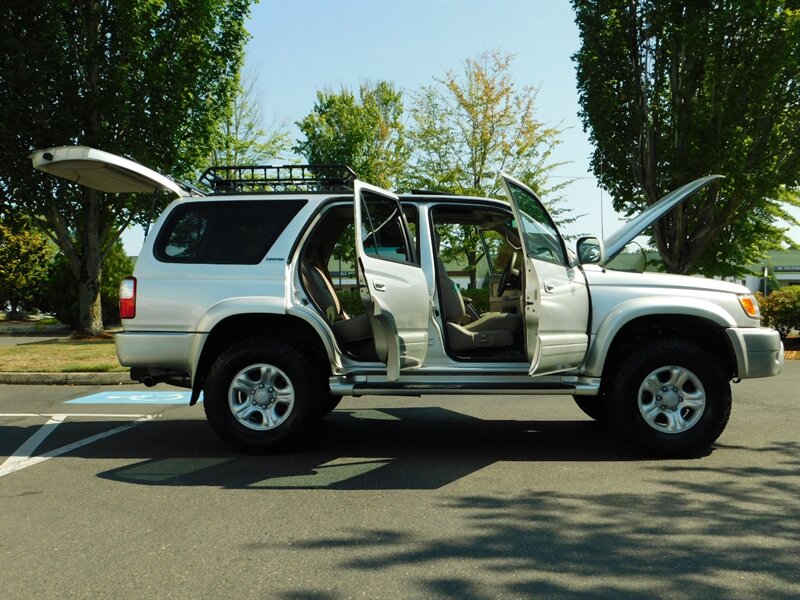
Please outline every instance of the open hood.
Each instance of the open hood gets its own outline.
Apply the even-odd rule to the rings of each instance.
[[[702,188],[714,181],[725,178],[723,175],[710,175],[695,180],[667,194],[647,209],[629,221],[620,229],[604,240],[605,256],[606,264],[619,254],[624,248],[629,243],[659,218],[684,201]]]
[[[103,192],[118,193],[150,192],[165,189],[181,197],[190,195],[174,181],[148,168],[133,161],[107,152],[84,146],[60,146],[37,151],[30,155],[34,168]]]

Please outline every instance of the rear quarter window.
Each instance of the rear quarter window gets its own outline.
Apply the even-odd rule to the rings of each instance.
[[[305,204],[306,200],[246,201],[213,201],[205,200],[181,204],[174,210],[159,233],[155,245],[155,256],[159,261],[181,263],[237,264],[256,264],[260,262],[284,229]]]

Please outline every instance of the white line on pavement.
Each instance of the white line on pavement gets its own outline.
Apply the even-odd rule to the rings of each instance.
[[[30,456],[42,442],[63,419],[56,421],[57,416],[66,418],[67,415],[56,415],[41,428],[3,463],[0,467],[0,477],[4,476],[61,455],[99,440],[130,429],[143,422],[151,420],[157,415],[145,415],[132,422],[69,444],[35,457]],[[42,432],[48,425],[52,425],[48,431]]]
[[[110,413],[70,413],[66,414],[62,413],[54,414],[56,413],[0,413],[0,418],[7,417],[12,418],[35,417],[49,417],[60,416],[71,417],[106,418],[118,417],[119,418],[140,418],[148,416],[156,417],[161,415],[156,414],[152,415],[144,414],[132,414]]]

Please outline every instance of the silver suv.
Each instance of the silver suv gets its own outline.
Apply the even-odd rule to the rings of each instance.
[[[213,193],[201,196],[134,162],[88,147],[57,147],[32,154],[35,168],[112,193],[165,189],[179,197],[167,207],[146,239],[133,276],[122,282],[120,304],[124,331],[116,336],[120,363],[131,367],[131,378],[149,385],[164,382],[192,388],[191,405],[201,397],[210,426],[224,440],[247,451],[280,448],[337,406],[341,396],[467,394],[561,395],[573,398],[582,410],[648,453],[670,456],[692,455],[707,449],[724,430],[731,410],[731,380],[777,375],[783,366],[783,351],[777,332],[760,327],[755,298],[742,286],[703,278],[619,271],[604,266],[653,221],[720,176],[704,177],[673,191],[604,242],[594,237],[582,238],[571,253],[539,198],[521,182],[502,174],[509,201],[421,192],[400,196],[357,180],[347,169],[315,166],[211,168],[201,178]],[[463,297],[466,283],[482,300]],[[465,250],[458,265],[455,239]]]

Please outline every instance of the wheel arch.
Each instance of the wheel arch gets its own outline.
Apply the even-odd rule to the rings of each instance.
[[[702,316],[693,314],[661,314],[643,314],[624,323],[619,323],[612,335],[606,332],[601,335],[603,327],[598,333],[587,363],[587,374],[601,376],[604,381],[630,350],[636,347],[637,342],[655,337],[682,339],[693,343],[718,358],[723,371],[731,378],[735,377],[738,369],[735,351],[726,332],[727,324],[711,318],[707,315]]]
[[[335,349],[327,339],[309,322],[298,316],[282,314],[256,313],[247,313],[234,315],[224,318],[211,329],[198,353],[192,374],[193,401],[198,396],[209,369],[218,356],[234,343],[247,339],[263,337],[269,337],[281,340],[303,348],[309,355],[312,361],[321,365],[326,373],[330,373],[331,369],[330,365],[335,361]]]

